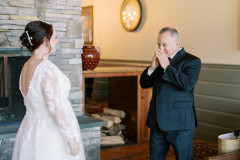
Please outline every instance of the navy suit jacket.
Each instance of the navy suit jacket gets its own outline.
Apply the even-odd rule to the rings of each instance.
[[[192,129],[197,125],[197,120],[194,105],[194,88],[197,82],[199,75],[201,67],[201,60],[195,56],[188,53],[182,48],[173,58],[168,66],[165,71],[160,66],[155,69],[153,73],[149,77],[148,72],[148,66],[144,71],[141,76],[140,80],[140,84],[142,88],[146,88],[153,87],[152,99],[150,103],[150,106],[147,118],[146,125],[150,128],[154,128],[157,123],[160,129],[164,131],[168,131]]]

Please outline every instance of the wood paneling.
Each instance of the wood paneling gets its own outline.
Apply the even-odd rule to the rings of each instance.
[[[232,132],[234,128],[240,128],[240,67],[231,65],[222,65],[206,64],[208,65],[203,65],[198,82],[195,89],[195,103],[196,111],[199,123],[198,127],[195,131],[195,137],[215,142],[217,142],[217,137],[222,134]]]
[[[141,115],[142,119],[141,120],[141,133],[140,131],[141,135],[140,134],[141,138],[141,143],[148,142],[149,142],[150,138],[150,130],[146,125],[146,121],[148,113],[148,111],[150,106],[149,102],[150,103],[152,96],[152,88],[148,88],[150,89],[142,89],[142,95],[141,100],[142,108]]]
[[[240,115],[240,110],[239,108],[240,100],[234,99],[225,98],[213,96],[201,95],[195,94],[195,104],[199,106],[200,106],[200,108],[216,111],[220,111],[221,112],[233,114]]]
[[[198,108],[196,108],[196,112],[198,117],[199,122],[202,122],[207,123],[221,127],[224,127],[229,128],[233,130],[235,128],[239,126],[240,120],[240,115],[236,115],[222,112],[216,111],[207,110]]]
[[[226,98],[233,99],[240,99],[240,85],[238,84],[223,83],[213,82],[202,81],[198,81],[198,84],[195,89],[195,94],[197,94],[211,96]]]

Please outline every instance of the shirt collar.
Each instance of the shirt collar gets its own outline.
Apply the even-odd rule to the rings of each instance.
[[[176,54],[183,48],[181,46],[180,49],[172,56],[169,58],[173,59]]]

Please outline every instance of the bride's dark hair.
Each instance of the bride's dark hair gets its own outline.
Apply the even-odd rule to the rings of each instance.
[[[21,45],[26,47],[29,51],[33,52],[36,49],[43,43],[46,38],[50,46],[49,51],[51,50],[50,39],[53,33],[53,26],[50,24],[40,21],[31,21],[33,22],[29,22],[26,26],[24,32],[20,37],[20,41]]]

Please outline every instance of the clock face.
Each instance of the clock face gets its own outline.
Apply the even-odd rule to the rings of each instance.
[[[124,27],[127,31],[134,31],[138,26],[140,22],[141,18],[141,5],[139,1],[137,0],[125,0],[122,5],[121,12],[121,21]]]

